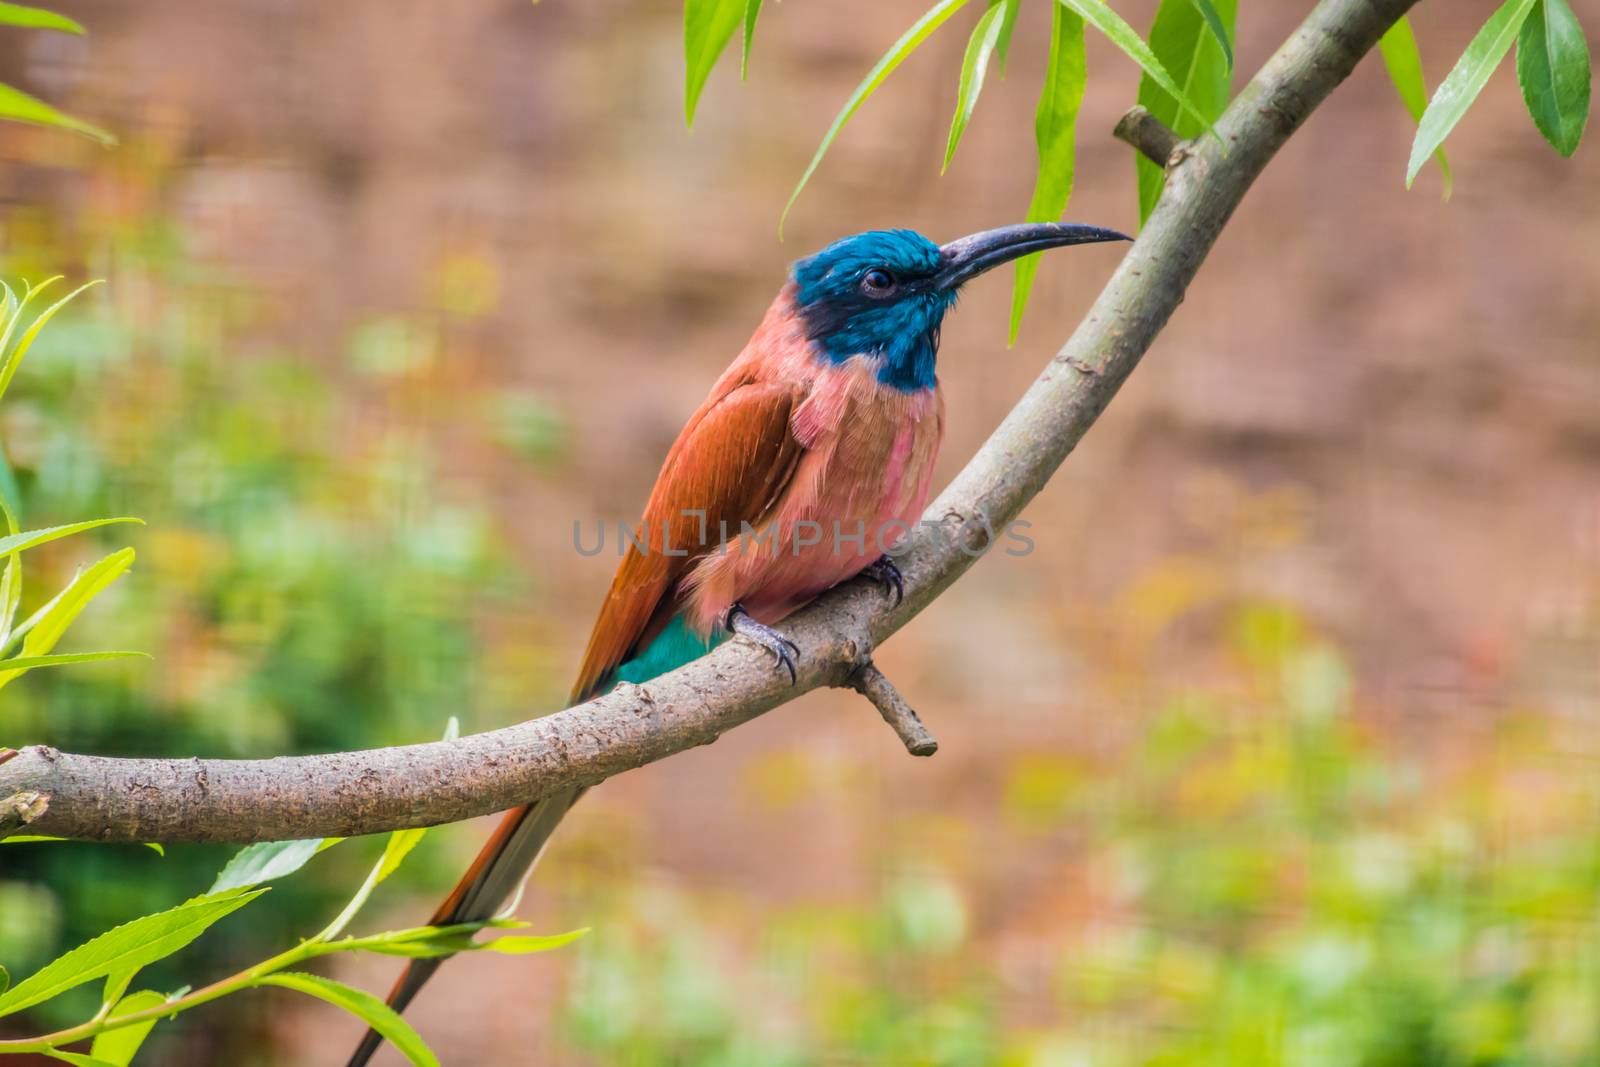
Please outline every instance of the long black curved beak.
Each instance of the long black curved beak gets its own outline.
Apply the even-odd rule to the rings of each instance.
[[[1088,225],[1061,223],[1029,223],[1001,227],[962,237],[941,247],[942,264],[934,279],[935,288],[951,289],[990,269],[1028,254],[1069,245],[1133,240],[1120,232]]]

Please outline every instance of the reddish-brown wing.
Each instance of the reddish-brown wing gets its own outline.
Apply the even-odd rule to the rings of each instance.
[[[803,449],[790,432],[789,417],[804,397],[803,387],[785,382],[745,380],[718,392],[691,419],[669,451],[634,539],[649,546],[646,552],[630,546],[617,571],[592,632],[572,694],[574,702],[590,697],[612,671],[627,659],[671,617],[677,585],[695,559],[720,544],[722,529],[736,537],[742,523],[759,524],[786,488]]]

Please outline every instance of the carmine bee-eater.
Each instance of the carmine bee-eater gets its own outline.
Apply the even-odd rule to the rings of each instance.
[[[900,574],[886,554],[922,515],[943,430],[944,403],[935,372],[941,324],[967,280],[1020,256],[1062,246],[1128,239],[1118,232],[1085,225],[1037,223],[991,229],[941,246],[910,230],[871,231],[848,237],[797,263],[748,344],[718,380],[671,447],[596,621],[571,696],[578,704],[622,681],[642,682],[692,660],[731,632],[765,647],[793,679],[798,648],[773,626],[835,584],[867,572],[899,593]],[[555,828],[583,790],[569,790],[509,812],[467,872],[430,920],[435,926],[487,920],[498,912],[521,884]],[[388,999],[402,1011],[442,961],[412,959]],[[365,1064],[382,1039],[369,1031],[349,1067]]]

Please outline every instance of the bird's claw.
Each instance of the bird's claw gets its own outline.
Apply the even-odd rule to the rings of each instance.
[[[881,585],[886,593],[892,592],[894,596],[894,606],[899,606],[904,597],[904,586],[903,575],[895,562],[889,555],[885,554],[864,569],[861,573]]]
[[[774,656],[777,663],[788,671],[793,685],[797,682],[797,659],[800,653],[799,646],[779,631],[757,621],[737,602],[729,608],[724,620],[724,626],[731,633],[744,636],[764,648]]]

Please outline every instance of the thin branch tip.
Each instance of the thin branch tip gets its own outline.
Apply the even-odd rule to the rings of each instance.
[[[1165,168],[1170,164],[1183,142],[1182,138],[1142,105],[1135,105],[1122,116],[1113,130],[1113,136],[1133,147],[1158,166]]]
[[[889,680],[869,659],[856,669],[848,678],[848,685],[874,705],[884,720],[895,732],[911,755],[927,757],[936,753],[939,745],[915,711]]]

